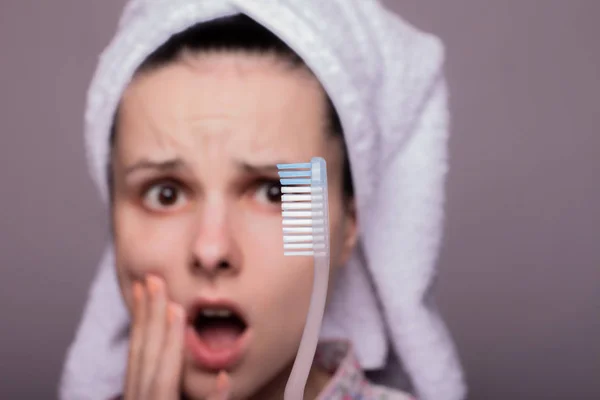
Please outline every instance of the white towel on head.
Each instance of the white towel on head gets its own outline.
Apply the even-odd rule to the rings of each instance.
[[[323,323],[322,337],[348,337],[353,343],[363,369],[385,369],[389,346],[401,361],[419,398],[423,400],[458,400],[464,398],[466,391],[461,368],[454,346],[442,321],[430,304],[429,298],[442,231],[448,131],[447,94],[443,71],[443,48],[439,40],[416,29],[372,0],[132,0],[127,5],[114,38],[102,55],[89,91],[85,122],[86,148],[92,176],[103,198],[107,200],[106,168],[109,152],[108,137],[113,115],[121,95],[140,63],[172,35],[200,22],[240,13],[246,14],[276,34],[301,56],[318,78],[331,98],[342,121],[354,180],[360,231],[359,247],[337,281]],[[128,317],[118,290],[112,251],[109,246],[91,289],[82,320],[68,353],[60,386],[60,397],[64,400],[86,399],[105,400],[121,391],[126,367],[127,337],[122,333],[128,323]]]

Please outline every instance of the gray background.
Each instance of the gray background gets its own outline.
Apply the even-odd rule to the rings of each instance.
[[[472,399],[600,399],[600,245],[596,242],[600,236],[600,139],[598,135],[600,47],[596,41],[600,36],[600,2],[592,0],[498,1],[388,0],[388,4],[416,25],[443,38],[448,50],[447,70],[452,96],[453,127],[446,238],[440,262],[441,274],[437,290],[440,306],[459,347],[468,376]],[[0,356],[0,399],[54,399],[65,349],[72,338],[107,233],[105,215],[87,173],[83,152],[82,127],[85,93],[100,51],[112,35],[124,1],[37,0],[3,0],[0,4],[0,174],[2,200],[0,210]]]

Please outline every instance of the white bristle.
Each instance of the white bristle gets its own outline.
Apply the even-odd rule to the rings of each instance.
[[[311,227],[284,227],[283,229],[283,233],[323,233],[324,229],[321,227],[315,227],[309,226]]]
[[[300,194],[285,194],[281,196],[281,200],[284,202],[299,202],[304,201],[308,202],[312,201],[319,202],[323,200],[323,196],[322,195]]]
[[[281,196],[281,200],[284,202],[303,201],[311,201],[313,196],[309,194],[285,194]]]
[[[283,239],[284,243],[295,243],[308,242],[312,242],[313,240],[313,236],[311,235],[296,235],[292,236],[284,236]]]
[[[313,249],[313,244],[311,243],[284,243],[284,249]]]
[[[286,193],[312,193],[312,188],[308,186],[282,186],[281,188],[281,192],[285,194]]]
[[[282,203],[282,210],[309,210],[313,208],[311,203]]]
[[[318,209],[322,209],[323,207],[323,203],[319,203],[297,202],[293,202],[291,203],[282,203],[282,209],[285,210],[303,210]]]
[[[283,239],[284,243],[303,243],[307,242],[318,243],[324,242],[324,236],[320,235],[315,236],[311,235],[303,235],[293,234],[291,235],[284,235]]]
[[[284,249],[324,249],[326,244],[322,243],[315,244],[311,243],[284,243]]]
[[[283,229],[283,233],[313,233],[313,228],[311,227],[284,227]]]
[[[282,214],[283,218],[294,217],[310,218],[314,215],[312,211],[283,211]]]
[[[284,251],[284,256],[314,256],[316,252],[312,251]]]
[[[282,186],[281,188],[281,192],[285,194],[286,193],[322,193],[323,189],[319,187],[301,186]]]
[[[320,211],[282,211],[282,214],[283,218],[305,218],[322,217],[324,212]]]
[[[311,226],[314,224],[313,220],[309,219],[285,219],[284,217],[283,221],[283,225],[292,226]]]

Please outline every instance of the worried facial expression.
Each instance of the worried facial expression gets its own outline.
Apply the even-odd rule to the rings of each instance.
[[[151,272],[164,280],[169,299],[182,305],[189,314],[204,314],[204,318],[189,318],[198,338],[205,347],[235,347],[235,356],[219,361],[186,348],[183,383],[186,395],[202,399],[219,369],[226,369],[230,373],[234,398],[248,398],[270,386],[280,386],[286,379],[300,342],[312,289],[313,261],[312,257],[284,257],[280,195],[276,164],[306,162],[316,155],[325,158],[328,165],[332,278],[349,257],[356,240],[356,218],[343,193],[343,154],[340,140],[328,132],[325,95],[319,83],[306,69],[292,67],[274,56],[232,52],[181,55],[175,62],[137,74],[126,90],[120,104],[112,162],[114,187],[112,217],[119,283],[129,310],[132,305],[131,284]],[[213,324],[214,308],[220,308],[224,316],[231,311],[232,317]]]

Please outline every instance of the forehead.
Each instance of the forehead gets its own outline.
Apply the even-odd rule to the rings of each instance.
[[[119,146],[127,158],[141,156],[146,152],[161,149],[165,151],[197,151],[220,145],[221,150],[227,148],[234,157],[240,151],[244,156],[277,153],[278,157],[289,159],[306,159],[324,152],[326,124],[326,105],[324,93],[318,81],[305,68],[294,68],[270,55],[235,53],[211,53],[198,55],[184,55],[174,62],[142,73],[135,77],[124,93],[119,113],[118,138]]]

